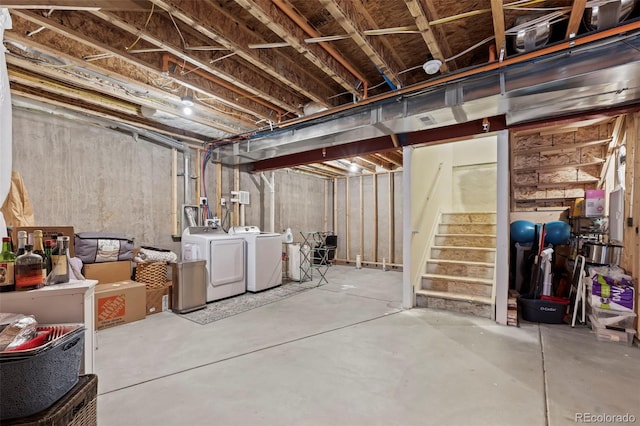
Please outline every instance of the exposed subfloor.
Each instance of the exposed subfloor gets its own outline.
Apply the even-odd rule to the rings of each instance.
[[[99,426],[148,425],[439,425],[575,425],[577,415],[632,415],[640,423],[640,349],[598,340],[588,328],[525,323],[518,327],[499,326],[490,320],[435,310],[401,310],[402,273],[333,265],[327,275],[329,283],[264,306],[202,326],[170,312],[157,313],[141,321],[99,331],[95,363],[99,381],[98,418]]]

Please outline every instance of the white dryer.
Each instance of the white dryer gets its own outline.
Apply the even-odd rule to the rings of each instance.
[[[237,226],[229,229],[229,234],[246,239],[246,251],[247,291],[253,292],[257,292],[271,288],[282,284],[282,235],[275,233],[261,232],[257,226]]]
[[[230,235],[221,230],[209,227],[188,227],[183,232],[181,241],[183,254],[187,246],[193,252],[199,253],[199,257],[206,261],[206,265],[208,281],[207,290],[207,303],[217,300],[241,294],[246,292],[245,239],[240,236]],[[194,245],[197,249],[193,250]]]

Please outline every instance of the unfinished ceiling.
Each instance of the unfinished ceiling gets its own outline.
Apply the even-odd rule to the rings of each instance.
[[[127,125],[200,147],[223,144],[242,163],[346,143],[315,136],[293,150],[273,149],[273,143],[258,156],[238,155],[257,135],[277,135],[282,129],[339,111],[351,110],[411,89],[450,76],[449,82],[460,80],[463,72],[539,49],[547,45],[632,21],[638,14],[634,1],[539,0],[517,1],[489,0],[201,0],[0,0],[0,7],[9,7],[14,25],[4,36],[14,105],[40,104]],[[345,175],[353,162],[363,172],[390,170],[402,166],[401,146],[392,125],[381,122],[376,128],[386,136],[384,144],[367,149],[344,151],[346,155],[326,161],[297,161],[301,170],[328,177]],[[462,89],[446,91],[443,98],[457,124],[476,119],[464,108]],[[405,132],[441,126],[436,117],[424,115]],[[350,140],[370,140],[378,135],[351,131]],[[184,100],[193,101],[190,114],[184,111]]]

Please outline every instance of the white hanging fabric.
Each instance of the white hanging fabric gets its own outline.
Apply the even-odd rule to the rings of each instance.
[[[0,8],[0,205],[2,205],[9,192],[11,183],[12,163],[12,111],[10,91],[5,54],[5,50],[3,42],[4,38],[4,29],[12,29],[12,22],[11,17],[7,8]],[[6,236],[6,224],[2,214],[0,211],[0,237]]]

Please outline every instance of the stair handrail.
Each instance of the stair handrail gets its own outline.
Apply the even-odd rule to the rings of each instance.
[[[422,223],[424,213],[426,209],[427,204],[431,198],[440,178],[442,169],[444,163],[440,161],[436,175],[432,182],[430,189],[427,196],[422,205],[420,210],[420,214],[413,228],[412,233],[419,233],[418,229]]]
[[[412,280],[412,284],[414,291],[418,288],[419,281],[420,281],[424,272],[426,272],[426,264],[428,256],[432,247],[435,236],[437,232],[438,226],[441,222],[442,212],[439,207],[436,213],[436,218],[433,223],[428,241],[425,245],[420,258],[420,262],[421,268],[417,269],[417,273],[415,275]]]
[[[433,244],[434,236],[435,236],[442,212],[441,214],[440,206],[436,213],[435,220],[432,226],[430,235],[424,247],[420,257],[420,261],[419,265],[422,265],[417,270],[416,274],[412,277],[411,281],[412,287],[414,292],[421,277],[426,267],[426,261],[429,252]],[[413,227],[412,234],[417,234],[422,226],[422,223],[424,219],[424,214],[427,204],[432,197],[434,192],[437,187],[441,174],[444,162],[440,162],[437,169],[435,178],[433,180],[427,196],[421,207],[419,216],[415,226]]]

